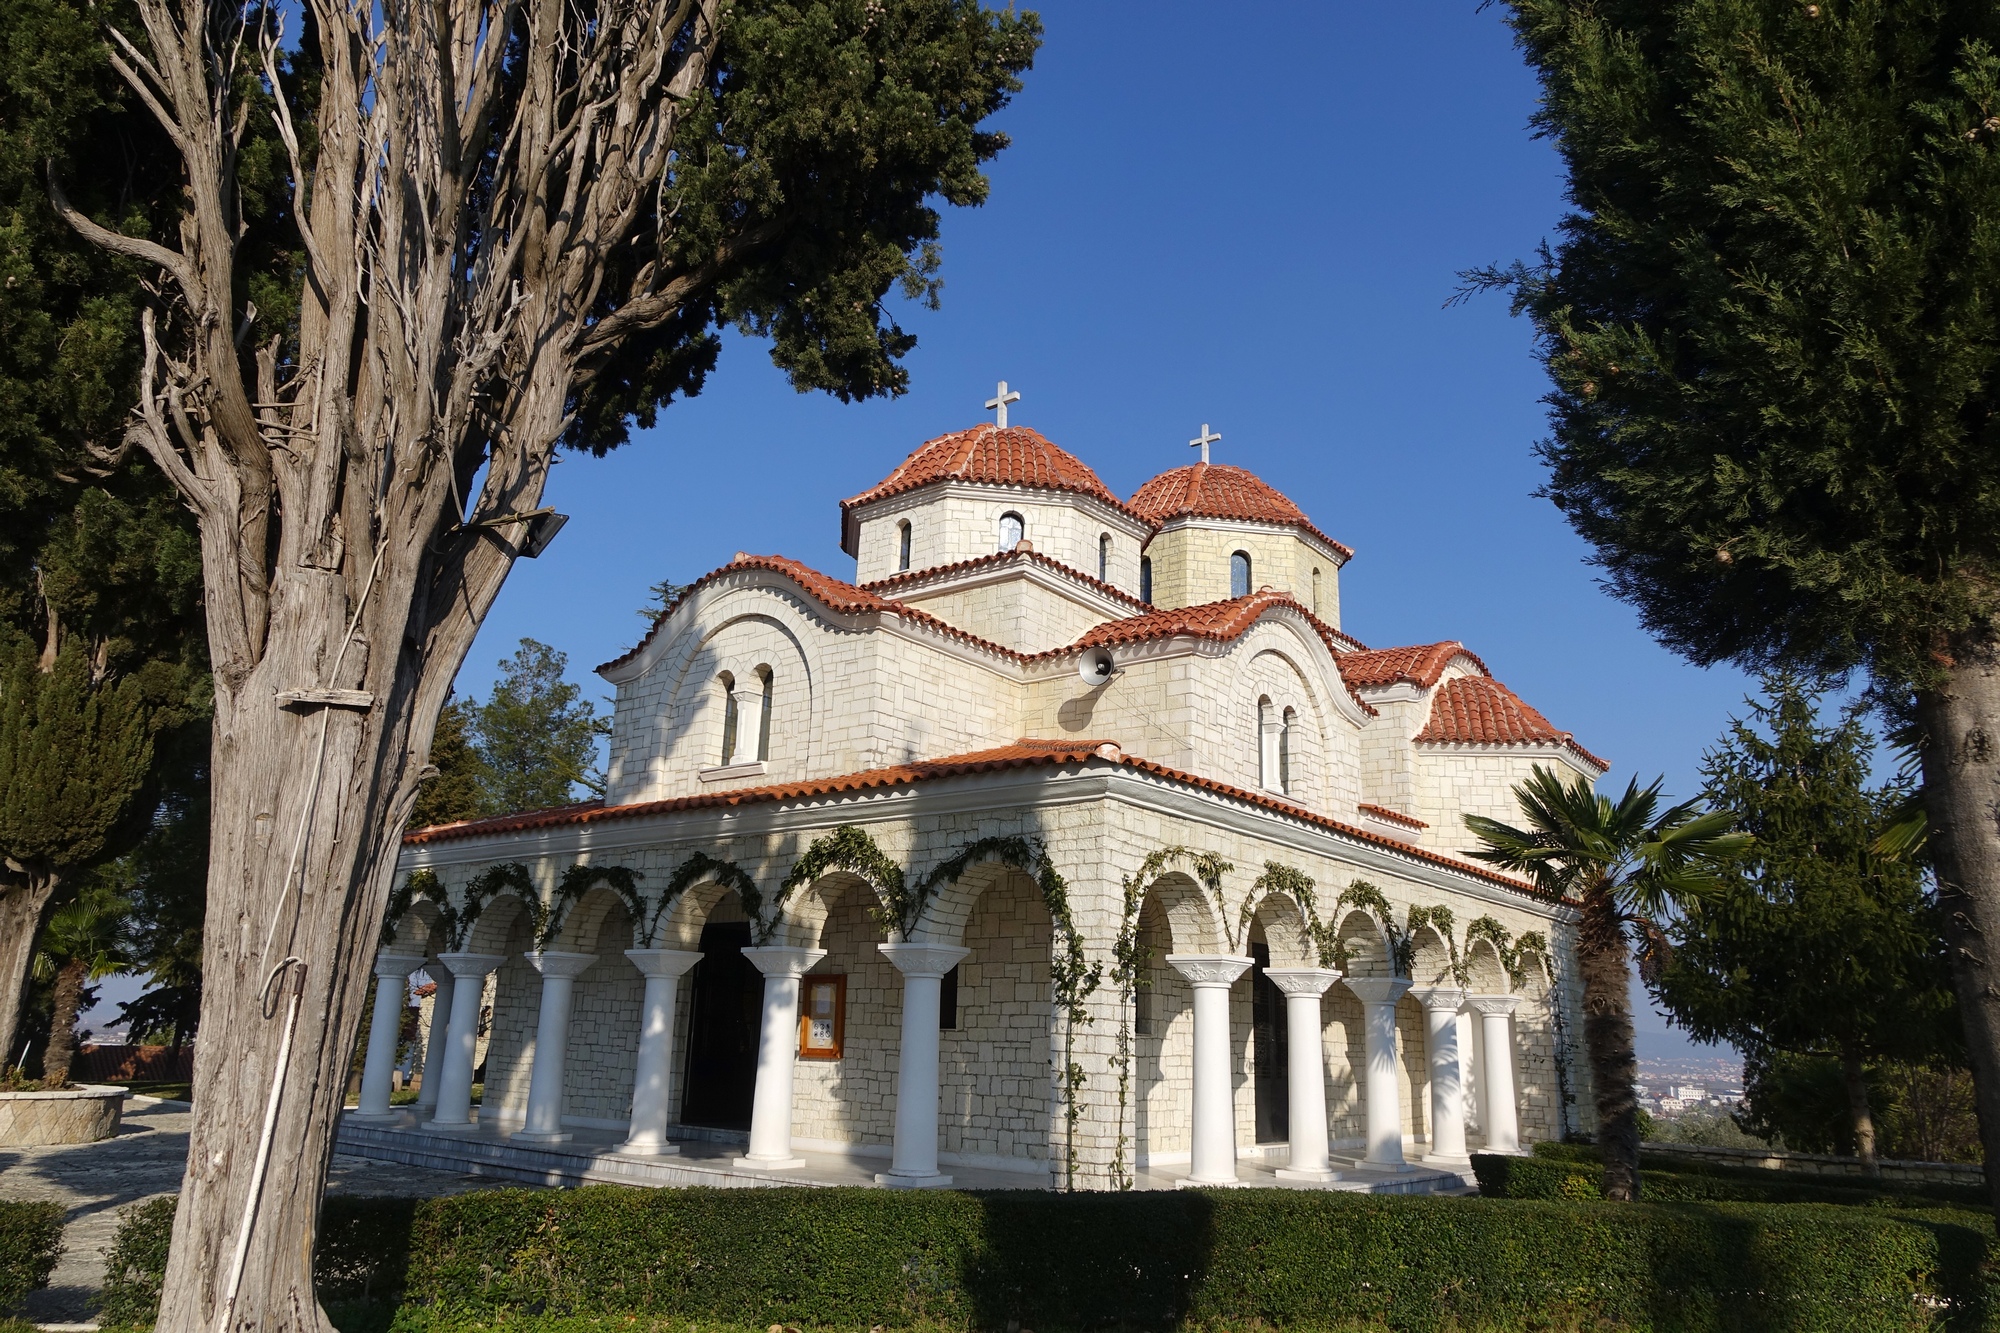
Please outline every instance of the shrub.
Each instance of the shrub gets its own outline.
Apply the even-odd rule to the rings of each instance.
[[[48,1201],[0,1201],[0,1315],[15,1310],[30,1292],[46,1285],[63,1250],[64,1209],[60,1203]]]
[[[1641,1199],[1652,1202],[1711,1202],[1822,1203],[1914,1209],[1936,1208],[1982,1210],[1989,1204],[1984,1190],[1947,1184],[1875,1182],[1851,1178],[1832,1178],[1754,1167],[1737,1167],[1683,1159],[1667,1154],[1641,1154]],[[1532,1158],[1474,1154],[1474,1171],[1483,1195],[1490,1198],[1582,1200],[1600,1198],[1601,1161],[1595,1148],[1538,1143]]]
[[[1707,1330],[1812,1329],[1834,1333],[1933,1328],[1941,1311],[1958,1327],[1983,1327],[1987,1317],[1986,1260],[1994,1245],[1990,1219],[1970,1214],[1906,1214],[1809,1206],[1553,1203],[1261,1190],[1103,1194],[908,1192],[857,1189],[643,1190],[601,1186],[559,1191],[499,1190],[425,1201],[330,1199],[319,1249],[322,1298],[343,1328],[446,1329],[532,1317],[646,1317],[742,1325],[1090,1328],[1375,1326],[1392,1329],[1626,1327],[1703,1333]],[[126,1226],[164,1234],[157,1203],[129,1214]],[[1510,1163],[1561,1175],[1563,1163],[1511,1157]],[[115,1256],[138,1255],[121,1236]],[[114,1263],[114,1279],[139,1289]]]
[[[177,1196],[163,1195],[120,1210],[120,1224],[106,1258],[105,1282],[95,1302],[100,1324],[113,1328],[150,1325],[156,1318],[174,1222]]]

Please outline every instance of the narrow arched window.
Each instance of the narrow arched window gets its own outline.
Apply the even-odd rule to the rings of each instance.
[[[726,765],[732,762],[737,747],[738,713],[733,676],[724,672],[718,679],[724,700],[723,729],[720,763]]]
[[[899,545],[898,568],[899,572],[908,571],[911,565],[912,547],[912,525],[907,519],[899,523]]]
[[[1291,742],[1297,715],[1294,709],[1286,708],[1283,713],[1278,739],[1278,787],[1280,791],[1289,794],[1291,787]]]
[[[1311,570],[1311,609],[1315,615],[1321,615],[1321,571],[1316,567]]]
[[[1268,697],[1260,697],[1257,703],[1257,725],[1258,787],[1268,790],[1274,786],[1277,776],[1277,755],[1275,741],[1276,722],[1272,712],[1272,704]]]
[[[756,757],[760,761],[767,760],[769,756],[774,688],[774,673],[768,668],[759,668],[762,685],[762,705],[760,709]]]
[[[1142,556],[1140,567],[1140,586],[1139,597],[1142,602],[1150,605],[1153,600],[1153,575],[1150,557]]]
[[[1111,538],[1109,534],[1102,534],[1099,539],[1098,550],[1098,577],[1101,582],[1108,582],[1110,551],[1111,553]]]
[[[1001,516],[999,528],[999,550],[1004,551],[1012,551],[1019,545],[1024,536],[1024,521],[1021,515],[1015,512],[1009,511]]]
[[[1230,577],[1231,597],[1238,598],[1248,596],[1251,588],[1251,561],[1247,552],[1237,551],[1230,556]]]

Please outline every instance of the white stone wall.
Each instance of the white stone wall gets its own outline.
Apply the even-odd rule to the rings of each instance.
[[[932,592],[914,592],[897,598],[955,626],[973,628],[982,637],[1019,652],[1032,654],[1057,649],[1075,642],[1107,617],[1078,599],[1057,594],[1024,574],[968,586]]]
[[[1049,1105],[1053,1024],[1050,987],[1051,929],[1049,915],[1032,880],[1009,873],[985,890],[974,904],[960,943],[972,951],[960,966],[957,1028],[940,1033],[941,1151],[957,1161],[1005,1163],[1047,1162],[1051,1149]]]
[[[1338,562],[1290,529],[1275,525],[1183,518],[1173,520],[1153,537],[1145,552],[1152,562],[1153,603],[1159,607],[1175,607],[1206,604],[1231,598],[1231,554],[1240,550],[1251,556],[1251,592],[1266,587],[1289,594],[1330,626],[1340,628]],[[1318,605],[1314,605],[1314,570],[1318,570]]]
[[[833,897],[817,943],[828,955],[813,967],[812,975],[843,975],[847,979],[843,1050],[839,1060],[800,1059],[795,1069],[793,1132],[805,1138],[857,1145],[891,1143],[893,1132],[893,1111],[902,1004],[901,978],[875,946],[886,937],[868,914],[872,899],[865,887],[849,880]]]
[[[1478,844],[1462,823],[1467,813],[1518,825],[1523,818],[1514,788],[1529,779],[1537,766],[1554,771],[1567,782],[1577,775],[1594,782],[1599,772],[1566,747],[1555,745],[1480,746],[1425,743],[1409,747],[1416,778],[1417,799],[1412,813],[1429,824],[1419,842],[1440,851],[1460,852]]]
[[[911,523],[912,572],[990,555],[999,550],[1000,518],[1009,511],[1022,515],[1025,539],[1037,551],[1094,577],[1098,571],[1098,546],[1101,535],[1112,538],[1107,582],[1131,594],[1138,595],[1140,546],[1150,531],[1140,519],[1088,497],[1055,491],[945,482],[866,506],[858,515],[859,537],[855,581],[864,585],[899,573],[900,522]]]

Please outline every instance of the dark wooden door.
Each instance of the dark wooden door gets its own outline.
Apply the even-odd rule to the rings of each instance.
[[[1254,959],[1252,1005],[1253,1041],[1252,1057],[1255,1101],[1256,1141],[1260,1143],[1284,1142],[1289,1138],[1289,1089],[1288,1038],[1285,995],[1264,974],[1271,961],[1267,944],[1251,944],[1251,954]]]
[[[744,1131],[750,1127],[763,989],[763,975],[740,951],[752,942],[748,922],[712,923],[704,928],[699,942],[703,958],[692,970],[692,996],[682,1124]]]

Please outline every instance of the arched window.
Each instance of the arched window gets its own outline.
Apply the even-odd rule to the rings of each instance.
[[[1111,538],[1109,534],[1101,534],[1098,545],[1098,579],[1103,582],[1108,582],[1108,571],[1111,546]]]
[[[999,550],[1004,551],[1013,551],[1024,538],[1024,520],[1019,513],[1008,511],[1001,516],[999,527]]]
[[[759,761],[767,760],[769,756],[772,710],[774,691],[774,674],[769,667],[761,667],[758,671],[762,684],[762,702],[760,711],[756,757]]]
[[[738,715],[733,676],[726,672],[719,675],[718,682],[723,693],[724,707],[720,764],[727,765],[732,762],[737,747]]]
[[[1248,596],[1251,589],[1251,559],[1245,551],[1235,551],[1230,558],[1231,598],[1238,598]]]
[[[1295,710],[1288,708],[1283,712],[1278,741],[1278,789],[1282,792],[1289,794],[1291,786],[1291,740],[1297,716]]]
[[[1140,567],[1140,585],[1139,598],[1143,603],[1151,604],[1153,600],[1153,584],[1152,565],[1150,557],[1142,556]]]
[[[908,571],[911,565],[912,545],[912,525],[907,519],[899,523],[899,545],[898,568],[899,572]]]
[[[1321,571],[1316,567],[1311,570],[1311,609],[1315,615],[1321,614]]]

